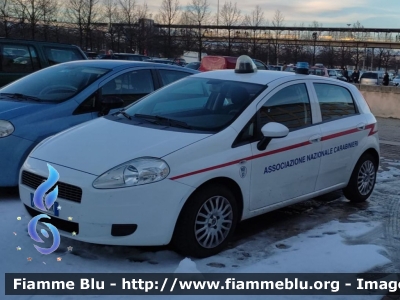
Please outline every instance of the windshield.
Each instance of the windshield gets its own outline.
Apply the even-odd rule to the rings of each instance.
[[[132,117],[144,118],[144,114],[148,117],[161,117],[184,123],[188,128],[214,132],[223,129],[236,119],[239,114],[249,105],[266,86],[258,84],[203,78],[195,78],[187,77],[157,91],[134,103],[124,111]]]
[[[73,65],[59,65],[38,71],[8,85],[0,90],[0,94],[22,94],[28,97],[33,97],[43,101],[56,102],[60,102],[72,97],[80,92],[97,79],[101,77],[111,70],[101,68],[80,66],[75,64]]]

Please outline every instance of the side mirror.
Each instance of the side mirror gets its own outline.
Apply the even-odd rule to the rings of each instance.
[[[267,146],[273,138],[282,138],[286,137],[289,133],[289,129],[284,125],[279,123],[273,122],[271,122],[264,125],[261,130],[263,137],[262,139],[257,145],[258,150],[261,151],[265,150]]]
[[[101,116],[107,115],[110,111],[110,110],[124,107],[124,100],[116,96],[101,96],[100,98],[101,110],[99,113],[100,117]]]

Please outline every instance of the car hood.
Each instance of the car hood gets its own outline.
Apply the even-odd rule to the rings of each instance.
[[[8,99],[2,98],[0,98],[0,119],[6,120],[10,120],[16,117],[29,113],[34,113],[41,110],[48,108],[50,104],[35,103],[22,101],[13,101]]]
[[[212,134],[193,133],[159,129],[133,125],[111,120],[104,118],[100,118],[95,120],[84,123],[60,133],[46,140],[37,147],[30,153],[30,157],[42,160],[95,175],[100,175],[114,167],[133,159],[146,156],[160,158],[200,140],[206,138]]]

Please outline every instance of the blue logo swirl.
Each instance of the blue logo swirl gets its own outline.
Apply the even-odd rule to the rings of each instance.
[[[58,185],[50,192],[46,196],[46,192],[50,190],[57,182],[59,178],[59,174],[51,165],[47,164],[49,170],[49,174],[48,179],[39,186],[36,190],[33,198],[34,206],[43,211],[48,211],[52,207],[56,200],[58,196]],[[59,247],[60,243],[60,236],[59,232],[57,228],[51,224],[43,222],[44,225],[49,229],[53,236],[53,245],[49,248],[44,248],[34,245],[38,252],[48,255],[55,251]],[[39,236],[36,230],[37,224],[40,218],[46,218],[50,219],[52,218],[45,214],[41,214],[33,218],[32,218],[28,225],[28,232],[31,238],[35,241],[41,243],[45,243]],[[48,238],[49,236],[48,232],[44,229],[42,229],[41,232],[44,237]]]
[[[49,248],[43,248],[36,245],[34,245],[34,246],[39,253],[48,255],[55,251],[59,247],[60,243],[60,235],[56,227],[51,224],[43,222],[49,229],[53,236],[54,237],[52,246]],[[37,242],[44,243],[44,242],[39,236],[36,231],[37,224],[40,218],[46,218],[51,219],[48,215],[44,214],[40,214],[32,219],[29,223],[28,226],[28,232],[30,236],[33,240]],[[42,228],[41,232],[47,239],[50,235],[43,229]]]
[[[58,194],[58,186],[46,196],[45,201],[43,201],[43,199],[47,191],[51,189],[57,182],[59,178],[59,174],[58,173],[51,165],[47,164],[49,171],[49,175],[48,179],[39,186],[36,190],[34,194],[34,205],[41,210],[46,211],[53,205],[57,198]]]

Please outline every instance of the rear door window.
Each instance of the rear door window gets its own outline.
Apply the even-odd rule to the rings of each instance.
[[[24,45],[4,44],[0,47],[1,50],[0,57],[1,58],[0,71],[6,73],[30,73],[39,69],[40,67],[36,50],[31,46]]]
[[[53,65],[70,61],[79,60],[81,60],[85,59],[78,49],[72,48],[63,48],[46,46],[42,48],[44,48],[44,52],[49,65]]]
[[[314,83],[314,86],[320,106],[322,117],[323,122],[327,121],[331,121],[342,118],[350,116],[356,115],[357,113],[356,107],[352,96],[350,92],[346,88],[339,86],[330,84]]]
[[[119,76],[111,80],[102,87],[101,91],[102,97],[117,97],[121,98],[126,106],[132,103],[155,90],[154,85],[153,78],[150,70],[136,70],[134,71],[130,71]]]
[[[292,131],[312,125],[311,107],[307,88],[305,84],[302,83],[289,86],[282,89],[273,95],[259,110],[260,118],[260,128],[264,125],[270,122],[277,122],[282,124],[289,128],[290,131]]]

